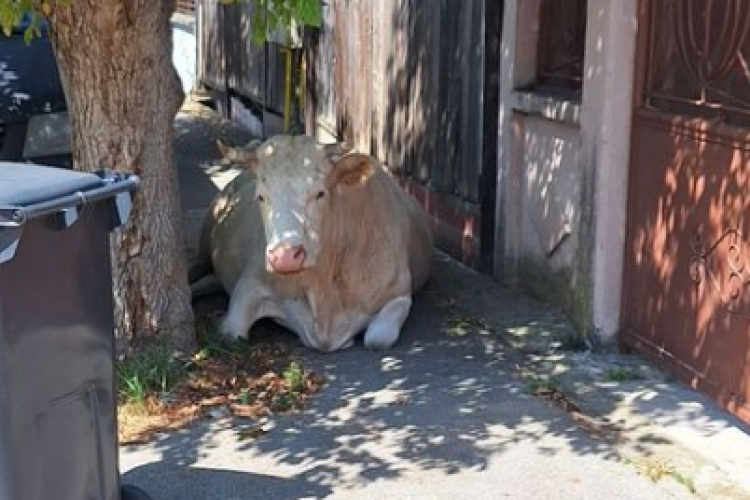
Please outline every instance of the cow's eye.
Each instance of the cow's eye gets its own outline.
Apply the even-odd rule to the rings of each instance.
[[[325,191],[319,191],[316,196],[316,200],[322,200],[325,196]]]

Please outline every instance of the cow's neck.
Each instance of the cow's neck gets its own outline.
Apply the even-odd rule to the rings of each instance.
[[[372,281],[378,279],[377,270],[371,267],[378,258],[372,254],[387,245],[383,240],[386,234],[389,221],[384,219],[387,215],[378,201],[388,203],[390,196],[387,185],[388,179],[384,175],[375,174],[365,186],[346,189],[336,194],[330,216],[325,220],[322,228],[321,251],[314,281],[325,293],[334,293],[340,295],[339,300],[346,307],[351,295],[359,288],[375,285]]]

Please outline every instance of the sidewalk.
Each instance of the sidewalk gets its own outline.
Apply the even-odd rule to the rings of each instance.
[[[572,350],[570,325],[559,311],[508,289],[438,254],[434,274],[426,290],[418,296],[401,340],[393,350],[383,353],[366,351],[359,342],[350,350],[324,355],[302,348],[291,334],[276,334],[291,345],[304,365],[328,377],[328,384],[304,412],[261,422],[222,419],[203,422],[189,429],[160,437],[154,444],[121,449],[124,479],[141,485],[159,499],[204,500],[329,498],[418,499],[668,499],[673,498],[750,499],[750,435],[747,428],[714,408],[699,395],[672,382],[660,372],[633,357]],[[203,206],[234,171],[210,167],[215,161],[214,137],[219,134],[234,142],[250,138],[199,108],[179,118],[178,146],[189,240],[195,237]],[[270,341],[265,333],[253,341]]]

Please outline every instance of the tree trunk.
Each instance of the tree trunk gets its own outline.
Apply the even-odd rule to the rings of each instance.
[[[114,293],[116,308],[116,325],[119,338],[130,342],[157,334],[174,335],[171,339],[182,348],[192,349],[194,338],[194,324],[187,275],[181,211],[176,170],[173,164],[173,121],[184,97],[172,61],[171,16],[174,10],[174,0],[73,0],[68,4],[57,4],[51,15],[51,36],[65,87],[71,123],[75,167],[79,170],[92,171],[104,167],[119,171],[137,174],[142,181],[129,222],[114,237]]]

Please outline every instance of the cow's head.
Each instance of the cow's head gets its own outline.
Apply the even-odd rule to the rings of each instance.
[[[268,271],[283,274],[293,274],[316,266],[321,249],[321,233],[324,221],[329,220],[335,197],[343,190],[354,187],[364,182],[374,171],[374,166],[369,156],[358,154],[348,154],[341,144],[322,145],[309,136],[275,136],[264,142],[256,141],[245,146],[234,148],[218,143],[223,156],[231,162],[246,166],[254,171],[257,177],[256,198],[260,206],[266,237],[266,267]]]

